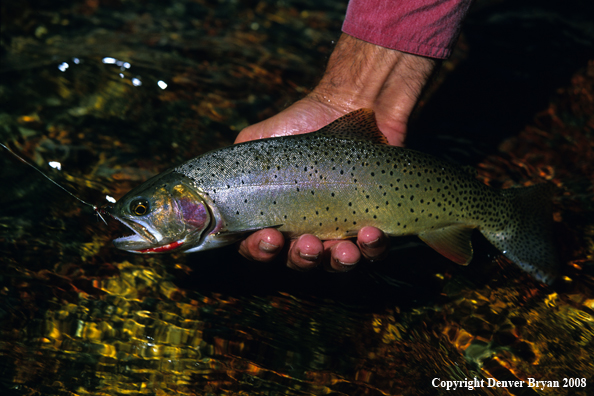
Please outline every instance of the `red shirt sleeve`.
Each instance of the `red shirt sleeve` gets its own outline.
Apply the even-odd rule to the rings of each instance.
[[[362,40],[381,46],[423,56],[444,59],[449,56],[459,34],[461,23],[467,12],[472,0],[350,0],[342,30],[345,33]]]

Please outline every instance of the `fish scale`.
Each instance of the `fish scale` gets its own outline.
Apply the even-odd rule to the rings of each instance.
[[[244,229],[246,216],[255,228],[276,225],[290,236],[312,233],[323,239],[343,238],[354,235],[362,226],[373,225],[394,236],[416,234],[425,229],[434,229],[462,221],[473,226],[497,227],[507,222],[505,199],[458,167],[418,152],[401,148],[378,145],[369,140],[348,140],[344,137],[305,134],[279,139],[265,139],[249,145],[238,145],[222,149],[210,156],[183,164],[174,170],[192,178],[218,207],[229,229]]]
[[[312,233],[322,239],[352,238],[364,226],[378,227],[390,236],[417,235],[436,251],[460,264],[469,264],[473,254],[471,242],[472,229],[477,229],[506,256],[541,281],[551,283],[557,275],[557,261],[550,231],[550,188],[545,185],[505,190],[494,189],[478,181],[474,172],[423,153],[389,145],[376,125],[373,111],[362,109],[346,115],[318,131],[313,133],[252,141],[216,150],[190,160],[155,177],[128,193],[117,202],[110,214],[133,230],[136,235],[115,239],[116,247],[139,253],[155,253],[176,250],[192,252],[228,245],[244,237],[248,232],[267,227],[275,227],[289,237]]]

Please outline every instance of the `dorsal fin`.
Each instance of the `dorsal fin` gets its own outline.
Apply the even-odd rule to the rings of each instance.
[[[373,110],[363,108],[349,113],[339,118],[333,122],[317,131],[315,133],[331,136],[361,140],[370,140],[378,144],[388,144],[387,137],[378,129]]]

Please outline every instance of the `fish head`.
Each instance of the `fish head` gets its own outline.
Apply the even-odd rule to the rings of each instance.
[[[189,178],[171,170],[150,179],[128,193],[116,202],[113,207],[106,210],[109,215],[124,224],[135,233],[131,235],[118,238],[112,241],[117,248],[136,253],[154,253],[169,252],[179,250],[183,251],[199,243],[202,235],[211,223],[211,213],[208,205],[200,192]]]

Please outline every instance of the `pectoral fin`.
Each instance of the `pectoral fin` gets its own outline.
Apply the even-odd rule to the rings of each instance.
[[[229,245],[244,238],[249,234],[264,228],[278,228],[283,226],[281,225],[274,225],[272,226],[262,226],[237,230],[224,230],[206,235],[203,240],[199,245],[184,251],[188,253],[211,249]]]
[[[345,232],[345,237],[343,238],[350,238],[357,237],[359,229],[350,229]]]
[[[458,225],[454,225],[439,229],[423,232],[418,234],[419,238],[432,248],[445,257],[461,265],[467,265],[471,260],[473,256],[473,250],[471,240],[473,229],[467,226]]]
[[[264,228],[278,228],[282,227],[282,224],[278,225],[275,225],[263,227],[256,227],[230,231],[225,230],[217,232],[218,233],[212,234],[217,238],[223,239],[225,238],[236,239],[240,239],[248,234],[255,232]]]

